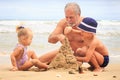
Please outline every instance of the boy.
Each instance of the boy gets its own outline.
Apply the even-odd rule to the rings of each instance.
[[[77,60],[81,62],[88,62],[94,70],[92,71],[102,71],[102,68],[106,67],[109,62],[108,50],[107,49],[103,43],[96,37],[95,32],[96,34],[97,22],[95,20],[89,17],[87,17],[83,19],[82,22],[78,25],[79,26],[73,29],[72,27],[66,27],[64,31],[64,33],[68,38],[70,42],[70,44],[74,52],[74,56],[75,55]]]

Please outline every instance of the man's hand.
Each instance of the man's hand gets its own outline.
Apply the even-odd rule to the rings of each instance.
[[[60,34],[58,35],[58,39],[62,44],[64,42],[65,36],[66,35]]]

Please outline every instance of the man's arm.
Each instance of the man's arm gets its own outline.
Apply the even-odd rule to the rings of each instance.
[[[63,31],[64,33],[64,29],[66,25],[66,20],[64,19],[62,19],[57,25],[55,29],[50,35],[48,38],[48,42],[53,43],[57,43],[58,41],[62,41],[64,38],[65,37]]]

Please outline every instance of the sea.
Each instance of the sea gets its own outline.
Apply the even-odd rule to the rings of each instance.
[[[54,20],[50,21],[50,20],[19,20],[0,20],[0,56],[9,56],[15,47],[18,41],[17,39],[16,26],[20,24],[22,24],[24,26],[29,28],[33,31],[34,35],[33,40],[31,44],[28,48],[34,50],[37,55],[39,56],[44,54],[55,49],[58,49],[60,46],[61,45],[60,42],[59,42],[55,44],[48,43],[48,37],[50,34],[55,28],[58,22],[59,21]],[[101,40],[108,49],[110,57],[110,62],[116,62],[120,61],[120,21],[112,20],[114,21],[104,20],[98,20],[97,23],[98,21],[97,34],[96,32],[97,37]],[[0,60],[0,62],[2,61],[4,60]]]

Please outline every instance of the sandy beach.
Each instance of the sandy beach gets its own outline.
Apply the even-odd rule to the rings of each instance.
[[[18,71],[12,72],[14,71],[9,71],[11,67],[10,59],[9,56],[11,51],[12,51],[16,44],[17,40],[15,30],[15,25],[17,25],[13,23],[18,23],[15,21],[1,21],[0,30],[0,68],[0,80],[120,80],[120,53],[120,45],[117,44],[120,43],[120,22],[108,21],[100,21],[100,27],[98,27],[98,30],[97,35],[106,46],[108,47],[110,55],[110,62],[108,66],[106,67],[104,72],[99,72],[97,73],[89,71],[84,71],[84,74],[74,73],[76,74],[69,74],[67,71],[63,70],[55,70],[41,71],[37,72],[33,70],[31,71]],[[55,28],[56,22],[50,22],[49,25],[47,21],[32,21],[28,21],[26,25],[30,27],[35,33],[33,41],[30,47],[30,49],[33,49],[36,53],[39,56],[47,52],[57,48],[59,47],[59,43],[57,44],[53,44],[47,43],[49,33]],[[88,67],[88,64],[84,64],[83,67]],[[31,25],[32,24],[34,25]],[[37,28],[34,28],[35,27]]]
[[[0,80],[41,80],[39,79],[46,80],[120,80],[120,64],[118,63],[119,64],[113,63],[108,63],[110,64],[106,67],[104,72],[93,72],[84,70],[84,73],[83,74],[77,73],[73,74],[69,74],[68,71],[64,70],[56,70],[40,71],[36,72],[35,69],[35,67],[32,67],[32,70],[28,71],[10,71],[10,68],[11,66],[9,58],[3,57],[2,55],[2,58],[0,60],[1,61],[0,66]],[[89,65],[86,63],[82,65],[83,68],[87,68]],[[4,63],[3,61],[7,61]],[[7,62],[8,60],[8,63],[6,63]]]
[[[120,0],[68,0],[58,0],[60,1],[54,0],[49,1],[45,0],[0,0],[0,52],[0,80],[120,80],[120,44],[119,46],[120,40],[120,10],[117,9],[120,8]],[[73,15],[67,14],[66,13],[64,9],[65,6],[66,8],[66,4],[70,2],[74,2],[77,3],[80,7],[80,16],[83,17],[91,17],[95,19],[98,23],[96,34],[96,35],[103,43],[107,48],[109,53],[109,56],[110,60],[108,66],[106,67],[105,68],[103,72],[93,72],[87,69],[90,66],[86,63],[83,63],[82,67],[84,73],[75,72],[74,74],[70,74],[67,70],[58,70],[52,69],[44,71],[37,71],[38,69],[37,68],[33,66],[30,70],[26,71],[10,71],[12,65],[10,59],[10,55],[11,53],[14,49],[15,48],[18,41],[16,30],[16,26],[19,25],[30,28],[33,32],[33,39],[31,45],[26,49],[34,50],[36,54],[38,57],[50,51],[57,49],[61,46],[61,42],[59,40],[56,44],[52,44],[48,42],[48,38],[50,34],[51,34],[58,24],[61,19],[66,18],[66,21],[71,20],[70,22],[73,22],[78,19],[78,15],[77,16]],[[64,58],[58,61],[64,62]],[[77,21],[74,23],[78,23]],[[71,59],[69,58],[69,60],[73,60]],[[78,9],[77,12],[78,13]]]

